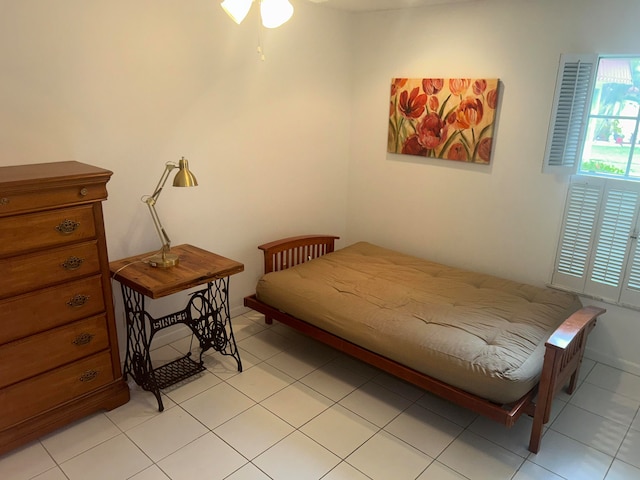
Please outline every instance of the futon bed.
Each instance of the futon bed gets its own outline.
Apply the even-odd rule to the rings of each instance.
[[[335,236],[312,235],[285,239],[260,246],[265,256],[265,275],[260,278],[254,295],[245,298],[245,305],[264,314],[268,323],[276,319],[340,350],[467,408],[510,426],[524,413],[534,417],[529,448],[534,453],[539,449],[543,425],[548,422],[553,396],[566,383],[570,392],[574,391],[587,337],[603,309],[582,306],[575,295],[546,288],[537,287],[440,264],[363,242],[335,251]]]

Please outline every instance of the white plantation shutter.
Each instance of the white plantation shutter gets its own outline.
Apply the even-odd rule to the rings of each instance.
[[[640,183],[610,179],[586,177],[574,177],[569,188],[563,221],[563,225],[552,283],[553,285],[614,303],[624,303],[630,305],[640,306],[640,250],[636,248],[637,225],[640,202]]]
[[[633,231],[635,226],[640,195],[639,184],[623,181],[607,180],[602,204],[591,269],[585,289],[585,293],[617,302],[619,300],[623,282],[626,271],[625,266],[629,257]]]
[[[638,248],[637,233],[638,226],[635,227],[633,235],[636,237],[632,243],[632,251],[630,255],[631,261],[627,278],[625,280],[619,303],[625,305],[640,306],[640,248]]]
[[[597,55],[561,55],[552,113],[543,166],[543,173],[575,173],[580,163],[587,115],[590,104],[597,63]]]
[[[584,289],[591,252],[602,193],[604,186],[604,180],[595,178],[578,181],[574,181],[570,184],[566,202],[562,228],[552,283],[557,286],[580,292]]]

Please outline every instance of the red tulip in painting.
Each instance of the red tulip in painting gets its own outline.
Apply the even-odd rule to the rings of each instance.
[[[464,78],[446,79],[420,79],[394,78],[391,85],[391,93],[388,144],[388,152],[429,157],[484,164],[490,164],[494,131],[495,114],[498,97],[498,79],[468,79]]]

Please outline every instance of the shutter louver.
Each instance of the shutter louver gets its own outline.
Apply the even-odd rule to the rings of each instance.
[[[580,157],[582,150],[583,134],[586,127],[586,121],[597,59],[594,55],[563,55],[561,58],[553,106],[552,116],[545,154],[543,171],[549,173],[575,173],[580,162]]]

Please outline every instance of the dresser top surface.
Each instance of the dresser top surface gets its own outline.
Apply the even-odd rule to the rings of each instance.
[[[111,171],[90,165],[75,161],[43,163],[0,167],[0,189],[7,188],[14,188],[27,185],[55,183],[81,179],[86,181],[93,178],[100,181],[108,181],[112,174]]]

